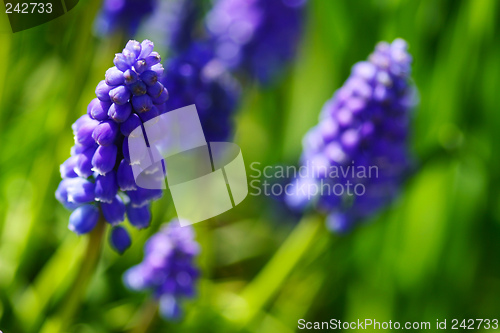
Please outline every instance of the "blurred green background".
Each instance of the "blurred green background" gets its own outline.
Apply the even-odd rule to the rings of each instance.
[[[141,261],[144,241],[175,215],[168,193],[153,206],[153,226],[141,232],[133,231],[133,246],[120,257],[106,243],[98,269],[86,291],[76,317],[71,320],[68,332],[145,332],[187,332],[294,332],[300,318],[310,321],[373,319],[380,321],[430,321],[434,326],[436,319],[499,318],[500,311],[500,161],[497,144],[500,140],[500,3],[496,0],[444,1],[362,0],[310,0],[307,9],[307,24],[297,58],[279,84],[265,89],[248,82],[244,84],[244,98],[235,120],[235,142],[241,146],[247,167],[255,161],[265,164],[296,163],[301,151],[301,137],[316,121],[322,105],[346,79],[353,64],[366,58],[379,40],[407,39],[414,59],[413,78],[419,90],[420,103],[413,120],[413,146],[420,166],[396,203],[376,219],[343,237],[331,235],[320,221],[313,218],[298,222],[268,198],[249,196],[240,206],[214,219],[194,225],[203,250],[198,262],[202,271],[197,297],[185,303],[185,318],[173,324],[156,318],[154,304],[148,303],[148,295],[128,292],[120,281],[123,271]],[[92,26],[100,1],[81,1],[69,14],[41,26],[14,34],[0,34],[0,331],[53,333],[82,260],[87,237],[78,237],[67,229],[69,213],[53,197],[60,178],[58,167],[68,156],[73,140],[70,125],[83,113],[106,69],[112,65],[113,54],[123,49],[122,38],[99,39],[93,36]],[[147,32],[141,31],[140,37],[148,38]]]

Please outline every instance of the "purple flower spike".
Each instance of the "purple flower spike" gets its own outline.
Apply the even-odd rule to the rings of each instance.
[[[208,14],[206,20],[206,27],[214,42],[217,56],[225,65],[233,69],[241,70],[265,84],[271,83],[277,76],[283,72],[283,65],[289,62],[295,55],[298,43],[303,29],[304,7],[305,0],[296,1],[284,0],[220,0],[215,2],[214,6]]]
[[[119,132],[119,125],[115,122],[111,120],[105,120],[100,123],[94,130],[92,134],[93,139],[101,146],[108,146],[113,144]]]
[[[79,235],[85,234],[93,230],[93,228],[97,225],[99,217],[99,212],[98,208],[92,205],[84,205],[74,210],[69,219],[69,229]]]
[[[144,258],[142,262],[126,271],[123,277],[125,286],[134,291],[150,290],[160,303],[160,314],[166,319],[171,320],[178,319],[181,315],[180,304],[183,298],[188,298],[194,295],[195,286],[199,273],[194,261],[200,250],[198,243],[194,239],[194,229],[189,225],[181,228],[178,220],[173,220],[147,241],[144,250]]]
[[[116,162],[117,152],[117,147],[114,145],[107,146],[99,146],[93,156],[92,161],[93,171],[94,171],[101,175],[105,175],[105,174],[113,169]]]
[[[96,177],[95,188],[95,200],[100,202],[111,203],[114,199],[117,194],[118,190],[117,178],[116,173],[112,171],[104,175],[99,175]]]
[[[316,209],[328,214],[327,227],[334,232],[343,233],[347,232],[362,221],[368,219],[393,201],[410,172],[412,163],[408,140],[410,129],[411,112],[415,104],[415,89],[409,76],[411,69],[411,57],[407,52],[406,42],[397,38],[392,44],[382,42],[377,45],[375,52],[371,54],[368,61],[363,61],[354,65],[350,76],[345,83],[324,106],[321,112],[319,124],[311,129],[305,136],[303,154],[301,163],[307,171],[307,177],[296,179],[297,183],[312,183],[316,185],[309,191],[305,191],[303,196],[310,198],[309,203]],[[302,210],[306,208],[299,196],[287,196],[286,200],[290,207]]]
[[[126,230],[126,229],[121,226],[116,226],[111,230],[110,239],[110,244],[119,254],[123,254],[131,245],[131,239],[129,234]]]
[[[57,200],[69,210],[75,210],[70,219],[70,229],[79,234],[87,233],[95,227],[100,211],[107,222],[114,225],[123,221],[127,212],[130,224],[138,228],[148,227],[151,220],[150,203],[162,196],[162,190],[138,190],[131,167],[127,138],[134,129],[142,126],[140,114],[145,121],[160,115],[159,110],[166,110],[164,103],[155,99],[154,105],[152,99],[168,93],[158,81],[157,71],[163,67],[158,62],[160,58],[159,54],[153,51],[153,43],[147,40],[142,43],[135,41],[129,41],[121,53],[116,54],[113,67],[106,72],[105,79],[96,86],[96,97],[88,104],[86,114],[76,120],[72,127],[75,138],[75,144],[71,149],[71,157],[59,167],[62,179],[55,193]],[[114,228],[111,233],[110,244],[116,251],[123,252],[130,244],[130,238],[124,229]],[[124,202],[125,198],[127,202],[127,208]]]
[[[116,195],[114,199],[113,199],[111,203],[102,203],[100,205],[103,215],[107,222],[112,225],[116,225],[124,221],[125,217],[125,205],[120,197],[121,196]]]

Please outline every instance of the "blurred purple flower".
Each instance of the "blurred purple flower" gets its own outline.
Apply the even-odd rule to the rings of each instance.
[[[299,210],[312,206],[319,210],[328,214],[327,224],[330,229],[340,232],[348,231],[359,221],[367,219],[386,206],[396,197],[403,182],[410,172],[411,162],[408,140],[410,129],[411,112],[416,103],[416,91],[410,77],[412,59],[407,50],[407,43],[401,39],[397,39],[391,44],[380,42],[367,61],[363,61],[354,65],[350,76],[344,84],[324,106],[320,116],[319,124],[311,129],[304,138],[303,143],[304,148],[301,162],[307,176],[295,180],[293,194],[287,197],[287,201],[290,206]],[[344,191],[351,184],[350,194],[340,192],[339,183]],[[341,170],[338,174],[331,172]]]
[[[285,66],[294,56],[302,31],[305,0],[218,0],[206,18],[206,28],[216,44],[216,55],[230,68],[244,70],[264,84],[269,83],[281,72]]]
[[[130,289],[136,291],[150,290],[160,304],[160,314],[166,319],[178,319],[181,314],[180,305],[181,298],[193,297],[195,293],[195,286],[199,273],[194,261],[200,250],[198,243],[194,239],[194,230],[191,225],[181,227],[178,220],[173,220],[165,226],[148,240],[144,249],[144,258],[142,262],[126,271],[123,277],[125,285]]]
[[[124,32],[126,37],[133,37],[135,34],[142,20],[153,12],[157,5],[157,0],[104,0],[103,6],[94,23],[96,32],[100,35],[108,35],[117,31]]]
[[[188,49],[171,59],[166,65],[169,75],[163,78],[162,82],[171,94],[171,98],[165,103],[165,113],[188,105],[195,104],[198,112],[205,136],[208,141],[226,141],[232,132],[232,116],[239,103],[240,88],[237,82],[218,60],[214,59],[212,45],[208,43],[193,43]]]

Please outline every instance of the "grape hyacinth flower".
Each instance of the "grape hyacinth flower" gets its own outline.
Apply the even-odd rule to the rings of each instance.
[[[232,125],[231,117],[239,102],[240,91],[238,83],[218,60],[214,59],[211,45],[207,43],[194,43],[185,51],[170,60],[166,67],[169,75],[163,78],[162,82],[172,96],[165,104],[167,112],[176,109],[193,104],[196,106],[207,141],[225,141],[231,134]]]
[[[159,299],[160,313],[165,319],[178,319],[181,315],[180,302],[182,298],[193,297],[195,292],[194,287],[199,274],[194,261],[200,250],[198,243],[194,239],[194,230],[191,225],[181,227],[178,220],[173,220],[147,241],[144,248],[144,258],[142,262],[126,271],[123,278],[125,285],[130,289],[136,291],[151,290],[155,299]]]
[[[411,113],[416,101],[416,91],[410,77],[412,57],[407,53],[407,43],[400,38],[391,43],[380,42],[367,61],[363,61],[354,65],[350,76],[344,84],[324,106],[320,116],[319,124],[311,129],[304,138],[301,164],[306,172],[293,183],[293,191],[286,198],[288,205],[293,208],[303,210],[307,207],[313,206],[318,210],[327,214],[327,224],[330,229],[339,232],[347,231],[360,221],[365,220],[390,203],[396,196],[411,167],[411,158],[408,141]]]
[[[157,0],[104,0],[103,6],[95,21],[95,29],[98,34],[103,36],[108,35],[117,31],[123,31],[126,35],[128,37],[134,36],[142,20],[153,12],[157,5]]]
[[[161,197],[163,191],[144,189],[136,186],[130,163],[126,138],[135,128],[164,111],[168,93],[159,80],[164,72],[159,54],[153,51],[154,44],[147,39],[141,43],[131,40],[127,44],[122,53],[117,53],[114,62],[115,66],[107,70],[104,80],[97,85],[95,98],[89,103],[86,114],[80,117],[72,126],[76,144],[71,148],[71,156],[61,165],[60,170],[62,179],[56,192],[56,198],[67,208],[73,211],[69,221],[69,229],[79,235],[92,231],[101,217],[113,227],[110,238],[111,247],[121,253],[130,246],[130,237],[125,229],[119,226],[127,216],[131,225],[139,229],[148,227],[151,219],[150,202]]]
[[[264,84],[270,83],[283,69],[285,64],[294,57],[303,26],[303,11],[306,0],[218,0],[206,17],[206,26],[209,34],[216,44],[216,54],[230,68],[244,70]]]
[[[175,54],[182,52],[188,49],[191,44],[197,39],[195,36],[197,23],[200,16],[200,11],[199,4],[197,4],[195,0],[175,0],[170,2],[170,7],[168,13],[162,18],[166,19],[168,28],[168,42],[169,50]]]

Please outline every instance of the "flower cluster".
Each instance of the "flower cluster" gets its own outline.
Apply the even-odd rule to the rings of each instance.
[[[288,61],[294,56],[303,25],[303,6],[306,0],[219,0],[208,14],[206,21],[207,30],[216,43],[216,52],[218,57],[231,68],[241,68],[262,83],[268,83],[274,79]]]
[[[95,27],[96,31],[101,35],[107,35],[116,31],[123,31],[129,36],[134,36],[142,20],[153,12],[157,5],[157,0],[104,0],[103,6],[100,13],[96,18]]]
[[[301,209],[310,204],[314,204],[316,208],[329,214],[327,221],[329,227],[333,230],[341,232],[349,230],[355,223],[371,216],[393,200],[410,169],[411,159],[408,149],[408,139],[411,111],[415,104],[416,91],[410,80],[411,64],[412,58],[407,52],[407,43],[401,39],[397,39],[391,44],[384,42],[378,44],[374,53],[370,55],[369,60],[360,62],[353,66],[351,75],[345,83],[324,106],[320,116],[319,124],[309,131],[303,141],[304,149],[301,163],[311,169],[307,174],[312,176],[297,179],[295,184],[297,188],[310,188],[312,184],[362,184],[364,191],[356,194],[339,196],[333,193],[317,193],[311,201],[310,193],[297,191],[295,195],[286,198],[290,206]],[[364,174],[348,172],[338,175],[334,180],[329,177],[328,170],[341,167],[345,169],[349,166],[366,170],[373,166],[377,170],[369,178]]]
[[[160,314],[166,319],[178,319],[181,313],[179,304],[181,299],[185,297],[192,297],[194,293],[194,285],[199,274],[193,261],[200,251],[198,243],[194,239],[194,229],[190,226],[181,227],[178,220],[173,220],[147,241],[144,249],[145,253],[143,261],[139,264],[129,269],[124,275],[124,283],[129,289],[138,291],[151,290],[155,298],[160,300]]]
[[[201,11],[195,0],[174,0],[176,1],[171,1],[167,13],[161,16],[167,22],[168,30],[168,41],[169,51],[175,54],[185,51],[196,40],[195,36],[196,28]]]
[[[137,228],[146,228],[150,222],[150,202],[161,197],[163,191],[144,189],[136,186],[130,162],[128,147],[126,139],[132,131],[143,123],[165,112],[165,103],[168,98],[167,89],[158,81],[164,71],[159,54],[153,51],[154,45],[148,39],[141,43],[132,40],[128,42],[122,53],[117,53],[114,62],[115,66],[107,70],[104,80],[97,85],[96,92],[97,97],[89,103],[86,114],[80,117],[72,126],[76,144],[71,148],[71,156],[60,167],[62,180],[56,192],[56,198],[67,208],[74,211],[70,216],[69,229],[78,234],[85,234],[94,229],[101,215],[113,227],[110,240],[113,247],[119,252],[123,252],[130,244],[130,238],[124,228],[115,227],[125,219],[125,213],[130,223]]]
[[[172,96],[166,103],[167,112],[195,103],[204,132],[207,141],[224,141],[230,136],[232,127],[231,116],[238,104],[240,93],[239,85],[221,63],[214,58],[212,44],[196,42],[192,44],[188,49],[170,60],[166,67],[169,75],[163,78],[162,82]]]

